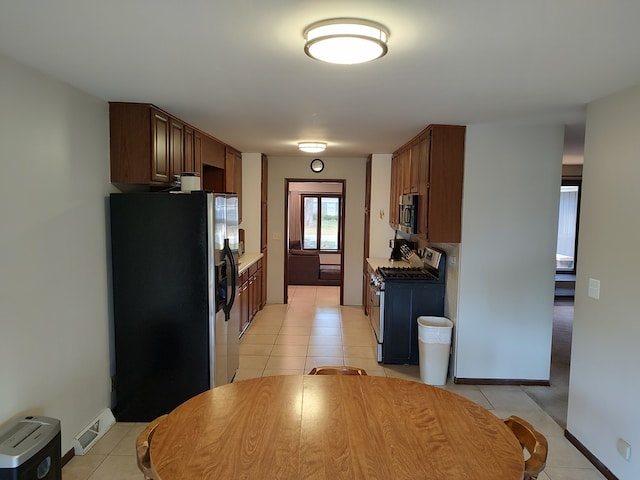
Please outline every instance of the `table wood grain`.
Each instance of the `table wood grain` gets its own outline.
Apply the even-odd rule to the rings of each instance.
[[[405,380],[381,377],[336,375],[332,376],[276,376],[251,379],[219,387],[198,395],[176,408],[157,429],[151,444],[151,462],[162,480],[229,479],[357,479],[520,480],[523,475],[523,453],[515,437],[502,421],[487,410],[463,397],[443,389]]]

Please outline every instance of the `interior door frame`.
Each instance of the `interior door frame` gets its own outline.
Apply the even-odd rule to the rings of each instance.
[[[284,250],[283,254],[284,258],[284,273],[283,278],[284,284],[283,293],[283,303],[288,305],[288,288],[289,284],[288,277],[289,221],[289,195],[290,183],[337,183],[342,185],[341,193],[342,199],[340,203],[340,242],[341,246],[340,255],[340,264],[341,268],[340,281],[340,305],[344,305],[344,257],[346,244],[345,225],[346,201],[346,179],[322,179],[322,180],[306,178],[299,179],[293,178],[285,178],[284,193],[284,239],[283,246]]]

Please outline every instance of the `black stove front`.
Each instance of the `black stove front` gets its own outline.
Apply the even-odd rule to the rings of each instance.
[[[430,255],[423,268],[392,266],[394,267],[379,267],[377,271],[379,279],[377,284],[380,307],[378,328],[374,328],[378,342],[378,360],[385,364],[418,364],[419,357],[417,317],[422,316],[440,316],[444,315],[445,291],[445,254],[431,249],[427,249]]]

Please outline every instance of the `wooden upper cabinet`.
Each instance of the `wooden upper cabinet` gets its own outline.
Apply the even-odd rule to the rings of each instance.
[[[398,202],[398,190],[404,193],[415,193],[419,194],[417,232],[418,236],[430,242],[457,243],[461,242],[462,198],[464,167],[464,145],[466,128],[462,126],[446,125],[430,125],[409,143],[397,150],[392,160],[390,224],[398,223],[396,219],[392,222],[392,210]],[[397,163],[397,159],[401,159],[404,152],[409,152],[410,160],[410,173],[407,178],[406,172]],[[395,184],[399,182],[403,184],[399,190]]]
[[[166,188],[174,183],[174,176],[186,172],[196,172],[203,176],[203,164],[215,167],[224,173],[225,165],[225,151],[227,147],[224,143],[150,104],[118,102],[109,103],[111,174],[111,183],[148,185]]]
[[[226,148],[225,144],[212,137],[207,135],[202,135],[202,164],[203,164],[223,169],[225,168],[225,156]]]
[[[185,149],[184,142],[184,124],[174,118],[170,118],[170,134],[169,147],[170,151],[171,175],[170,180],[172,181],[176,175],[179,175],[186,171],[184,167]]]
[[[152,145],[151,174],[151,181],[156,182],[167,183],[171,183],[171,172],[170,149],[169,145],[170,139],[169,119],[168,116],[152,108],[151,113]]]
[[[428,172],[428,195],[427,199],[428,211],[428,221],[426,239],[431,242],[446,242],[457,243],[461,242],[462,207],[465,137],[466,128],[462,126],[440,125],[432,125],[431,133]]]
[[[418,144],[419,154],[418,191],[420,202],[417,214],[417,232],[419,236],[426,238],[428,219],[428,177],[429,165],[430,143],[431,137],[430,133],[425,133],[420,135]]]
[[[392,158],[391,170],[390,203],[388,213],[388,218],[390,226],[395,229],[398,229],[399,211],[399,197],[402,191],[401,183],[403,178],[403,171],[402,173],[400,158],[398,154],[394,154]]]
[[[412,143],[410,147],[410,168],[409,189],[409,193],[418,193],[419,189],[419,175],[420,163],[422,160],[420,156],[420,145],[418,140]]]
[[[226,147],[225,166],[225,192],[235,192],[238,196],[238,208],[239,224],[242,220],[242,158],[241,153],[230,147]]]
[[[202,155],[203,157],[202,148],[203,150],[202,134],[198,131],[194,129],[194,154],[193,152],[194,160],[194,170],[192,171],[199,173],[202,177]]]
[[[194,135],[195,133],[193,128],[186,126],[184,128],[184,149],[183,168],[183,172],[196,172],[195,167],[195,154]]]

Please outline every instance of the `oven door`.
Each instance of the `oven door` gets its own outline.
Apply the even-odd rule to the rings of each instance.
[[[377,360],[378,362],[382,361],[382,346],[384,331],[384,290],[381,290],[371,285],[369,312],[369,317],[377,342]]]

